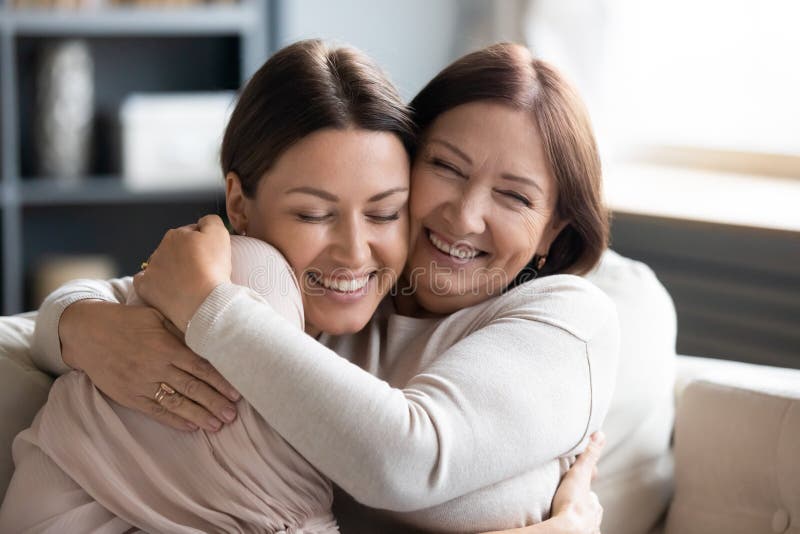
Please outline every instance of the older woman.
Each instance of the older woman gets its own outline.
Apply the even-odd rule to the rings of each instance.
[[[401,289],[359,334],[315,339],[290,327],[269,305],[230,283],[229,235],[217,218],[203,218],[196,227],[169,232],[135,283],[140,295],[186,333],[187,346],[210,362],[302,456],[362,504],[386,510],[383,520],[438,531],[461,531],[522,526],[547,519],[557,483],[607,412],[616,373],[618,326],[614,306],[603,293],[577,275],[594,267],[606,245],[608,227],[600,196],[600,166],[588,119],[574,92],[553,69],[515,45],[497,45],[462,58],[439,74],[412,103],[423,138],[412,169],[411,249]],[[323,296],[342,285],[331,284],[332,265],[296,272],[303,286]],[[341,277],[353,298],[379,273],[376,266],[354,261]],[[244,200],[228,205],[231,224],[250,235],[264,220]],[[354,223],[333,205],[314,216],[321,232]],[[354,258],[370,257],[371,248],[353,240]],[[172,414],[189,415],[179,397],[170,397]],[[295,237],[287,234],[276,247],[289,246]]]

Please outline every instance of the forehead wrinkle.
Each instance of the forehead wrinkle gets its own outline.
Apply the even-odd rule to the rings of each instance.
[[[472,166],[473,162],[469,155],[456,145],[455,144],[440,138],[432,138],[428,140],[429,145],[431,143],[443,145],[453,152],[466,162]]]

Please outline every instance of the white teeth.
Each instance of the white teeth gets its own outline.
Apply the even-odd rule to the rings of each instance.
[[[325,279],[309,274],[313,281],[320,284],[327,289],[332,289],[341,292],[355,292],[365,287],[369,280],[369,275],[360,279],[350,280],[345,280]]]
[[[431,242],[436,248],[445,253],[452,256],[463,260],[466,259],[472,259],[478,255],[478,250],[470,250],[470,251],[451,246],[444,242],[431,232],[428,233]]]

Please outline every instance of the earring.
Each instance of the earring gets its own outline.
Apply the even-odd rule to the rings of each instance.
[[[541,255],[543,256],[540,256],[536,264],[536,267],[537,271],[541,271],[541,270],[545,264],[547,257],[546,255]]]

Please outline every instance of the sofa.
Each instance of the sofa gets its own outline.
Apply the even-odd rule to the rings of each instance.
[[[675,415],[672,455],[674,459],[673,491],[667,513],[650,534],[721,534],[800,533],[800,371],[679,355],[674,391]],[[36,369],[30,356],[30,345],[35,313],[0,318],[0,496],[4,494],[13,471],[11,444],[15,435],[27,426],[46,399],[52,378]],[[624,525],[625,518],[608,516],[603,524]],[[607,528],[603,533],[616,534]]]

